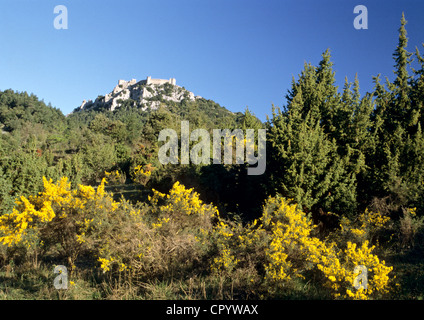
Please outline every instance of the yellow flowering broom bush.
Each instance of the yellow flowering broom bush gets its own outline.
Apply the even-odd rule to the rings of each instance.
[[[380,261],[378,257],[372,253],[373,247],[369,247],[367,241],[360,246],[348,241],[347,246],[343,251],[335,242],[328,243],[310,235],[314,226],[309,218],[295,205],[280,197],[268,198],[264,208],[264,213],[262,217],[262,227],[269,230],[271,234],[270,244],[267,252],[266,277],[281,284],[295,277],[304,278],[304,272],[308,270],[319,270],[324,277],[323,285],[329,288],[335,298],[367,299],[380,293],[387,293],[389,289],[389,274],[393,268],[386,266],[384,261]],[[363,266],[367,271],[367,288],[356,285],[358,274],[355,274],[357,266]]]
[[[120,170],[115,170],[110,172],[106,171],[105,174],[105,176],[109,184],[124,184],[126,179],[126,175]]]
[[[289,202],[283,198],[279,197],[269,198],[265,205],[262,220],[262,227],[270,232],[270,244],[266,251],[269,262],[266,266],[267,277],[280,281],[289,280],[294,276],[302,277],[301,273],[307,268],[307,261],[310,259],[309,252],[316,255],[316,247],[318,242],[316,238],[311,238],[310,234],[313,227],[311,222],[305,214],[294,205],[289,204]]]
[[[153,195],[149,197],[149,205],[145,204],[141,210],[128,213],[134,216],[134,222],[126,225],[126,230],[118,237],[114,236],[109,238],[104,236],[104,245],[100,255],[99,261],[104,272],[115,271],[129,271],[132,276],[142,279],[146,279],[167,274],[176,275],[201,263],[202,258],[207,252],[208,243],[205,236],[212,227],[212,220],[217,216],[218,212],[216,208],[203,202],[195,191],[187,188],[177,181],[166,195],[153,189]]]
[[[153,219],[157,219],[154,223],[160,222],[170,218],[172,222],[166,230],[170,232],[170,228],[187,229],[199,229],[199,227],[208,228],[212,228],[211,219],[218,216],[218,209],[210,204],[205,204],[200,198],[198,193],[193,190],[193,188],[188,189],[177,181],[173,185],[168,194],[164,194],[156,190],[153,190],[153,196],[148,198],[153,206],[151,215]]]
[[[238,240],[236,234],[236,228],[220,218],[218,223],[214,227],[211,231],[210,237],[209,239],[210,243],[215,243],[217,252],[211,263],[211,270],[218,274],[230,274],[236,268],[239,261],[236,257],[237,253],[240,253],[234,248],[237,248]]]
[[[263,289],[271,294],[295,282],[313,283],[330,293],[334,298],[363,299],[377,297],[388,292],[392,268],[385,265],[373,251],[375,247],[356,230],[363,230],[368,236],[373,229],[381,228],[389,221],[386,217],[367,211],[354,222],[342,221],[342,230],[349,230],[349,237],[339,237],[334,241],[320,239],[314,235],[314,226],[311,219],[291,201],[279,196],[268,198],[264,204],[262,217],[246,224],[237,219],[226,219],[220,216],[217,208],[202,201],[198,193],[176,182],[167,194],[154,190],[147,203],[132,204],[123,199],[117,203],[105,189],[105,178],[97,188],[81,185],[72,190],[66,176],[55,183],[43,178],[44,188],[38,195],[18,199],[11,213],[0,216],[0,243],[10,248],[22,247],[36,260],[39,255],[49,253],[65,259],[71,269],[78,257],[83,256],[97,266],[99,271],[111,276],[117,274],[145,280],[168,275],[186,277],[188,272],[195,274],[207,270],[212,277],[218,276],[221,281],[226,279],[231,281],[231,290],[257,293]],[[367,279],[358,286],[358,278],[363,279]],[[367,274],[358,274],[358,267]]]
[[[148,164],[144,166],[140,165],[135,166],[135,167],[132,172],[132,177],[134,181],[143,185],[144,186],[147,184],[151,177],[152,173],[152,172],[155,168],[150,164]]]
[[[345,241],[350,240],[360,244],[366,241],[373,242],[377,238],[380,233],[386,229],[390,228],[391,221],[389,217],[385,215],[380,212],[375,212],[365,208],[365,211],[358,215],[356,219],[352,221],[346,217],[342,217],[340,221],[340,227],[339,236]]]
[[[71,191],[70,184],[65,176],[55,183],[43,177],[44,189],[38,195],[26,197],[20,197],[11,213],[0,216],[0,242],[9,247],[22,246],[37,255],[50,249],[58,251],[60,255],[67,258],[71,266],[84,246],[86,240],[98,218],[98,212],[105,211],[112,212],[116,210],[119,205],[104,191],[105,179],[96,189],[90,186],[79,185],[77,189]]]

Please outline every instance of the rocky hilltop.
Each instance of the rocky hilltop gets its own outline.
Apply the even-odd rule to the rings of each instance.
[[[182,87],[176,85],[176,80],[172,78],[168,80],[160,79],[153,79],[148,76],[146,80],[137,81],[133,79],[129,81],[121,80],[118,81],[118,85],[109,93],[103,96],[98,96],[94,101],[90,100],[84,100],[80,107],[76,108],[73,112],[85,111],[95,109],[109,110],[113,111],[125,104],[141,108],[144,111],[150,109],[154,110],[167,101],[180,102],[185,99],[192,101],[202,98],[200,96],[196,96],[191,92]]]

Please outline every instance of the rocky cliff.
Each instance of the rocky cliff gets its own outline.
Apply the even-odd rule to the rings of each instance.
[[[196,96],[191,92],[181,87],[169,82],[161,83],[149,83],[150,81],[143,80],[138,82],[134,79],[129,81],[119,80],[118,85],[109,93],[104,96],[99,96],[94,100],[83,101],[80,107],[76,108],[73,112],[89,110],[95,109],[110,110],[112,111],[122,106],[123,104],[130,105],[141,108],[142,110],[157,109],[161,104],[165,104],[168,101],[180,102],[185,99],[192,101],[202,98],[200,96]]]

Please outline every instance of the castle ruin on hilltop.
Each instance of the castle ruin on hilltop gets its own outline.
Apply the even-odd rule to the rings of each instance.
[[[130,99],[140,104],[145,104],[144,108],[156,109],[161,104],[160,100],[153,98],[160,94],[163,100],[179,102],[185,99],[194,100],[202,97],[196,96],[191,92],[177,86],[175,78],[165,79],[153,79],[149,75],[146,80],[137,81],[135,78],[128,81],[124,80],[119,80],[113,91],[103,96],[98,96],[95,101],[89,100],[88,101],[84,100],[81,105],[77,110],[87,110],[99,107],[105,107],[112,111],[121,105],[123,101]],[[170,84],[177,87],[169,93],[167,95],[162,92],[160,86],[165,84]],[[149,86],[149,88],[145,88],[144,86]]]
[[[151,84],[155,84],[159,85],[167,83],[169,83],[173,85],[176,85],[176,79],[174,78],[170,78],[169,80],[161,79],[152,79],[149,75],[146,80],[142,80],[141,83],[144,84],[144,81],[147,85]]]
[[[139,84],[143,85],[147,85],[151,84],[156,85],[161,85],[167,83],[174,85],[176,85],[176,79],[174,78],[170,78],[169,80],[163,79],[152,79],[151,76],[148,76],[146,80],[143,80],[139,81]],[[132,79],[129,81],[123,80],[119,80],[117,85],[122,87],[122,86],[126,85],[131,86],[129,85],[134,85],[137,83],[136,79]]]

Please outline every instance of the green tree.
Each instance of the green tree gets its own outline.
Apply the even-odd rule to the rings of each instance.
[[[268,189],[270,194],[278,193],[293,199],[307,210],[318,211],[330,211],[347,214],[354,213],[356,206],[356,173],[351,163],[351,151],[341,152],[337,142],[345,136],[339,136],[337,119],[343,115],[343,111],[347,109],[337,91],[328,49],[323,55],[323,59],[316,69],[307,63],[297,82],[293,81],[291,91],[286,95],[288,103],[283,111],[273,109],[272,118],[267,123],[267,161]]]
[[[420,71],[416,71],[417,79],[410,75],[409,69],[412,59],[412,53],[407,51],[408,38],[405,26],[407,22],[402,13],[398,44],[393,55],[395,63],[394,68],[395,80],[391,83],[387,78],[385,86],[380,83],[379,77],[375,78],[374,94],[376,107],[373,116],[373,123],[372,134],[374,141],[374,152],[369,153],[367,161],[373,173],[370,177],[369,185],[373,186],[375,196],[380,197],[389,196],[396,207],[416,204],[420,194],[422,194],[422,178],[424,174],[424,165],[421,160],[423,156],[423,147],[422,121],[419,121],[422,113],[422,104],[419,92],[420,84]],[[420,62],[419,52],[417,56]]]

